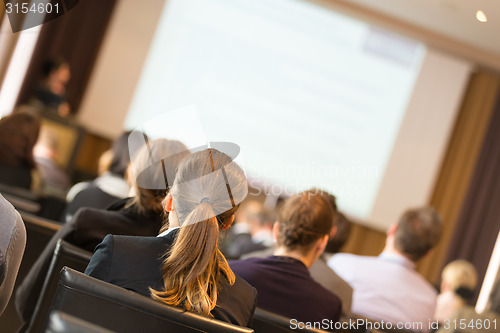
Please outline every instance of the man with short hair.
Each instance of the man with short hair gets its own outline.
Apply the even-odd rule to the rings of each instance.
[[[352,312],[375,320],[396,323],[422,323],[422,330],[427,332],[429,319],[433,319],[436,303],[437,291],[415,270],[416,262],[427,254],[439,241],[442,230],[442,225],[439,215],[432,207],[407,210],[397,224],[393,224],[387,232],[386,244],[383,251],[378,257],[364,256],[349,254],[336,254],[328,261],[328,265],[353,287],[354,291],[353,295]]]

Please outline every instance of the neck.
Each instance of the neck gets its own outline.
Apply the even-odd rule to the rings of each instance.
[[[414,261],[402,252],[396,249],[392,244],[388,243],[386,243],[386,245],[382,253],[387,253],[399,255],[404,257],[413,262],[415,262]]]
[[[308,251],[310,252],[305,254],[299,251],[295,250],[290,250],[284,247],[280,246],[278,246],[274,252],[275,257],[276,256],[285,256],[290,257],[296,259],[300,261],[309,269],[314,263],[317,259],[317,256],[314,255],[313,251]]]

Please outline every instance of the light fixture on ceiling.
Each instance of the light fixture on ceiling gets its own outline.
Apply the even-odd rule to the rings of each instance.
[[[478,10],[476,13],[476,19],[481,22],[487,22],[487,18],[485,14],[482,10]]]

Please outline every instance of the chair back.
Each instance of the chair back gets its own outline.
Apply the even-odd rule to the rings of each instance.
[[[300,332],[323,333],[328,332],[321,329],[309,328],[305,327],[303,328],[297,323],[299,322],[294,323],[293,320],[283,316],[258,308],[257,308],[254,316],[253,323],[253,327],[256,333],[279,333]]]
[[[92,256],[90,252],[77,247],[63,240],[59,239],[54,250],[54,252],[43,286],[30,322],[28,332],[40,332],[42,327],[44,327],[49,313],[49,308],[58,285],[60,271],[65,266],[70,267],[79,271],[83,272],[87,266]]]
[[[163,304],[152,299],[125,289],[91,277],[66,267],[61,272],[58,288],[51,306],[51,311],[63,311],[71,315],[113,331],[126,333],[131,332],[174,332],[178,333],[203,332],[212,332],[222,333],[231,332],[252,333],[252,329],[241,327]]]
[[[93,324],[59,311],[54,311],[50,316],[47,329],[46,329],[45,333],[65,333],[69,332],[74,333],[111,333],[113,332]]]
[[[19,268],[21,264],[26,243],[26,232],[24,224],[19,214],[9,202],[0,195],[0,316],[7,306],[13,291]]]

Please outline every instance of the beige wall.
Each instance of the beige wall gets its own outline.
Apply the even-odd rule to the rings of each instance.
[[[78,115],[78,121],[91,132],[109,138],[113,138],[119,135],[123,129],[123,123],[129,107],[159,19],[166,0],[150,0],[146,1],[128,0],[120,0],[113,15],[91,78],[81,105]]]

